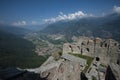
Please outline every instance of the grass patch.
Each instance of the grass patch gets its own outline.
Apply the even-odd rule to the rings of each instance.
[[[92,75],[92,80],[97,80],[97,78],[93,76]]]
[[[87,64],[84,70],[85,73],[87,70],[90,66],[94,58],[93,58],[89,56],[78,54],[76,54],[68,53],[78,57],[82,58],[87,60]]]
[[[100,64],[100,66],[105,67],[106,67],[108,66],[104,64]]]

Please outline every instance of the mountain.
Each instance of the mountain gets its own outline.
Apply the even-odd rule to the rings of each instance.
[[[47,24],[43,24],[39,25],[40,24],[36,25],[31,25],[23,27],[25,29],[29,30],[33,32],[39,31],[45,28]]]
[[[10,26],[6,27],[6,26],[3,27],[4,26],[0,27],[0,67],[15,67],[26,68],[30,68],[39,67],[47,58],[47,56],[38,56],[35,52],[35,45],[31,42],[27,40],[22,38],[21,35],[24,35],[27,31],[24,29],[19,28],[15,27],[8,27]]]
[[[17,35],[22,36],[23,36],[28,33],[32,31],[21,27],[17,27],[8,25],[0,25],[0,31],[2,31],[13,34],[19,36]]]
[[[107,15],[103,17],[92,17],[80,19],[73,20],[67,21],[61,21],[54,23],[53,23],[49,25],[44,29],[42,31],[43,33],[50,34],[62,34],[68,37],[69,35],[69,37],[76,36],[86,36],[90,37],[92,36],[96,37],[109,38],[113,38],[117,40],[120,40],[120,36],[119,38],[120,32],[120,23],[119,25],[120,19],[120,14],[114,13]]]
[[[99,27],[95,32],[97,37],[98,34],[100,37],[107,38],[111,38],[115,39],[119,41],[120,39],[120,15],[115,15],[117,16],[114,15],[114,18],[112,15],[110,16],[108,16],[108,17],[109,21],[105,23],[100,25],[100,29]],[[112,16],[113,18],[110,20],[109,17],[111,18]]]

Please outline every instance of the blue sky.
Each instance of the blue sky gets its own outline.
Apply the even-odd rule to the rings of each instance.
[[[13,23],[17,25],[17,24],[21,24],[26,25],[24,24],[29,24],[34,23],[32,24],[40,23],[38,24],[44,23],[44,19],[50,19],[48,18],[58,17],[56,16],[65,14],[68,16],[67,14],[70,14],[75,13],[79,11],[81,11],[86,14],[92,14],[98,16],[102,15],[103,13],[106,14],[112,12],[113,7],[116,6],[120,6],[120,0],[0,0],[0,23],[7,23],[11,24]]]

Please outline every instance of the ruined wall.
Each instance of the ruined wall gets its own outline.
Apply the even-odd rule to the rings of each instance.
[[[63,54],[72,52],[71,44],[67,43],[66,42],[63,46]]]
[[[33,71],[36,73],[39,73],[40,75],[40,77],[45,78],[48,80],[82,80],[80,79],[80,75],[81,71],[85,68],[86,61],[85,59],[81,59],[76,57],[69,54],[68,55],[63,57],[62,55],[61,59],[57,60],[58,61],[54,60],[54,57],[50,56],[52,57],[49,57],[47,61],[38,68],[37,68],[33,70],[30,71]],[[70,59],[67,58],[70,57]],[[64,55],[66,55],[65,53]]]
[[[63,54],[68,53],[80,53],[81,51],[81,46],[78,44],[73,44],[65,43],[63,46]]]
[[[106,64],[107,64],[112,61],[113,62],[117,63],[118,55],[120,52],[119,43],[116,41],[112,39],[108,39],[94,38],[96,39],[91,38],[83,37],[85,38],[81,38],[77,41],[78,42],[73,44],[65,43],[63,46],[63,54],[68,53],[72,53],[85,55],[93,57],[99,57],[101,61],[102,62]]]
[[[69,61],[65,60],[67,61],[63,61],[60,65],[59,67],[55,67],[51,69],[45,71],[41,73],[42,78],[43,77],[46,77],[47,75],[47,79],[50,80],[82,80],[80,79],[80,75],[81,71],[80,73],[81,69],[80,64],[78,63],[73,62]]]

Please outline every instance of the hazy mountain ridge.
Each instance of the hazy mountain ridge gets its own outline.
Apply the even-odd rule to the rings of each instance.
[[[17,27],[8,25],[0,25],[0,31],[4,31],[4,32],[8,33],[19,36],[23,36],[28,33],[32,31],[21,27]]]
[[[120,39],[119,35],[120,33],[120,23],[119,25],[120,19],[120,14],[114,13],[107,15],[103,17],[97,17],[85,18],[77,20],[66,21],[62,21],[54,23],[53,23],[49,25],[44,29],[41,31],[48,34],[64,34],[64,35],[72,37],[73,36],[85,36],[90,37],[92,36],[106,38],[113,38],[118,40],[119,39]]]

